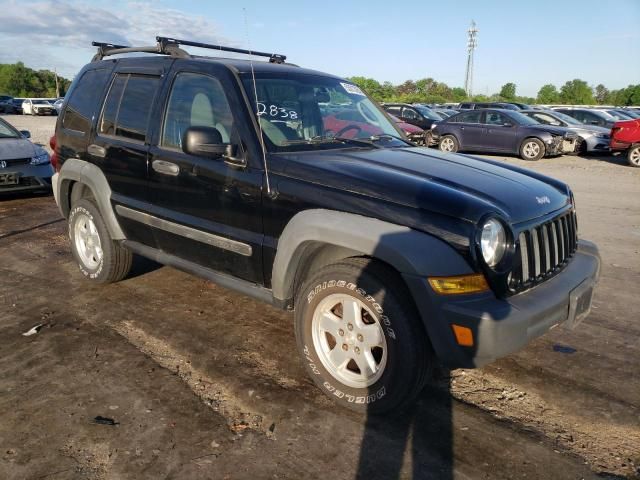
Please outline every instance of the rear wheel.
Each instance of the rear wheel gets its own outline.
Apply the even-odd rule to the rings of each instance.
[[[520,155],[524,160],[535,161],[541,159],[545,154],[545,147],[542,141],[536,138],[528,138],[523,141],[520,148]]]
[[[308,373],[323,392],[339,405],[355,410],[379,413],[400,408],[413,401],[425,384],[433,364],[433,354],[416,310],[403,282],[394,270],[369,259],[354,258],[325,267],[304,284],[297,297],[295,312],[295,322],[297,343]]]
[[[455,153],[459,150],[459,144],[457,140],[454,136],[450,135],[445,135],[440,141],[439,145],[439,149],[444,152]]]
[[[637,145],[632,145],[632,146],[629,150],[627,156],[629,164],[630,165],[634,167],[640,167],[640,144],[635,144]]]
[[[82,274],[96,283],[109,283],[121,280],[127,276],[131,268],[132,262],[132,252],[124,248],[117,242],[111,239],[105,223],[96,205],[88,199],[81,199],[74,203],[69,216],[68,223],[72,252]]]

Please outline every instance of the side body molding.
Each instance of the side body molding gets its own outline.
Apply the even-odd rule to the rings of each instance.
[[[377,258],[391,265],[401,273],[422,276],[434,276],[473,273],[472,269],[463,257],[447,243],[431,235],[403,226],[359,215],[324,209],[313,209],[299,212],[288,223],[279,239],[272,274],[272,287],[274,299],[283,301],[292,298],[296,273],[303,260],[307,247],[311,244],[321,243],[337,247],[350,252],[354,255],[365,255]]]
[[[70,187],[73,181],[79,182],[90,188],[97,203],[97,205],[105,221],[111,237],[115,240],[126,240],[125,236],[115,216],[111,203],[111,189],[102,171],[96,166],[88,162],[73,158],[69,158],[64,163],[61,169],[53,183],[54,187],[54,194],[60,210],[63,216],[67,219],[70,209]]]

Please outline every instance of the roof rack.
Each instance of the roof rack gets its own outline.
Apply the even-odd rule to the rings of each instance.
[[[245,54],[254,56],[269,57],[269,63],[284,63],[287,56],[279,54],[262,52],[225,46],[209,44],[187,40],[183,40],[166,37],[157,36],[156,39],[159,45],[163,45],[167,46],[174,45],[176,46],[183,45],[228,52]]]
[[[285,63],[286,56],[279,54],[262,52],[210,44],[186,40],[182,40],[166,37],[156,36],[157,45],[153,46],[143,46],[137,47],[120,45],[102,42],[92,42],[92,46],[98,47],[98,51],[94,56],[92,60],[93,62],[102,60],[104,57],[118,54],[131,53],[148,53],[168,55],[183,58],[190,58],[189,53],[179,47],[184,45],[221,51],[245,54],[255,56],[268,57],[270,63],[275,63],[280,64]]]

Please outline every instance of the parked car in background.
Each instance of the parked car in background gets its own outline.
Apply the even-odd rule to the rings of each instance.
[[[432,130],[433,140],[438,142],[440,150],[447,152],[467,151],[512,153],[519,154],[524,160],[538,160],[543,157],[575,152],[578,144],[578,136],[566,128],[543,124],[517,111],[502,109],[484,109],[462,112],[438,123]]]
[[[560,107],[553,110],[563,113],[572,117],[584,124],[601,126],[610,129],[614,126],[615,120],[611,115],[605,112],[595,109],[568,107]]]
[[[496,108],[512,110],[517,111],[521,109],[517,104],[510,103],[504,102],[464,102],[459,104],[459,109],[471,109],[492,108]]]
[[[53,106],[58,114],[59,114],[62,107],[63,101],[64,103],[64,98],[59,98],[61,99],[57,99],[53,104]]]
[[[385,103],[381,106],[386,112],[406,122],[416,126],[424,130],[429,130],[434,122],[442,121],[442,117],[437,114],[429,108],[422,105],[413,105],[401,103]]]
[[[22,114],[22,104],[25,99],[23,98],[14,98],[11,103],[12,111],[8,111],[5,113]]]
[[[451,109],[436,108],[432,109],[432,110],[442,117],[444,119],[456,114],[460,112],[459,111]]]
[[[601,111],[603,111],[607,113],[613,117],[617,121],[623,121],[628,120],[636,118],[623,110],[613,109],[601,109]]]
[[[0,95],[0,113],[12,113],[13,107],[12,108],[12,103],[13,97],[6,95]]]
[[[616,122],[612,128],[610,145],[612,150],[627,150],[627,157],[629,165],[636,167],[640,167],[640,119]]]
[[[23,101],[22,106],[22,111],[23,115],[55,115],[56,111],[52,104],[45,99],[32,99],[28,98]]]
[[[395,122],[397,127],[406,135],[409,140],[418,145],[424,145],[429,144],[425,135],[425,130],[421,129],[421,128],[403,121],[393,115],[388,116]]]
[[[572,117],[558,111],[548,110],[523,110],[521,113],[543,124],[555,126],[564,127],[576,133],[579,137],[579,145],[576,153],[599,152],[609,152],[610,129],[594,125],[590,125],[584,124]]]
[[[618,108],[614,111],[620,112],[631,117],[632,119],[640,118],[640,111],[627,108]]]
[[[49,154],[43,147],[34,144],[29,140],[30,136],[29,131],[19,131],[5,120],[0,118],[0,193],[28,190],[40,190],[51,189],[51,178],[54,172],[50,162]]]

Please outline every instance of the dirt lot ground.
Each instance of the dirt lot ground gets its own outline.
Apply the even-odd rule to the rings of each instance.
[[[640,478],[640,296],[637,289],[640,282],[640,171],[613,157],[576,158],[564,157],[526,163],[514,158],[503,159],[569,181],[576,195],[580,235],[598,243],[604,263],[592,315],[574,332],[558,327],[525,349],[483,369],[441,372],[413,410],[394,418],[366,418],[333,407],[306,377],[296,352],[290,315],[170,268],[139,260],[131,277],[111,286],[95,287],[84,282],[71,259],[66,230],[51,196],[16,195],[0,198],[0,479],[101,479],[124,478],[227,479],[282,478],[383,479],[406,478]],[[31,130],[35,141],[47,143],[56,118],[5,117],[18,128]],[[21,335],[39,323],[44,325],[35,336]],[[95,423],[98,416],[114,419],[115,425]]]

